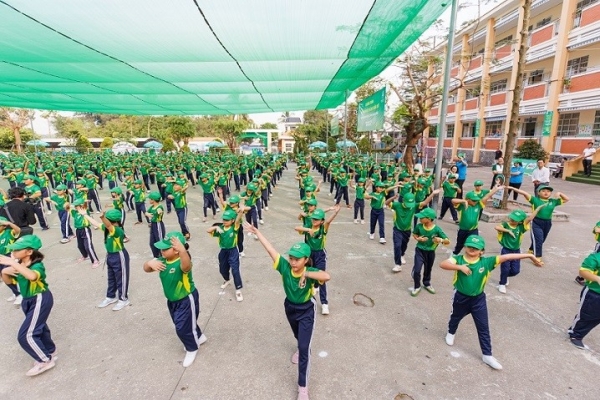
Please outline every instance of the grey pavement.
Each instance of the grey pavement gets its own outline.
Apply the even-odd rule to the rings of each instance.
[[[411,240],[403,272],[393,275],[391,212],[386,212],[386,246],[367,238],[368,225],[354,225],[351,211],[343,208],[330,229],[327,244],[328,255],[330,316],[318,315],[313,341],[309,388],[311,399],[393,399],[402,392],[416,399],[585,399],[598,398],[600,365],[600,328],[593,331],[584,341],[593,350],[579,351],[568,342],[566,331],[578,307],[580,288],[573,280],[583,258],[593,250],[594,241],[591,230],[600,216],[600,191],[595,187],[554,180],[551,185],[567,194],[572,200],[560,209],[571,214],[570,222],[555,223],[546,244],[543,269],[523,261],[521,274],[511,280],[505,296],[496,290],[500,271],[494,271],[486,288],[494,355],[505,368],[496,372],[483,364],[474,324],[469,316],[461,322],[453,348],[444,343],[452,296],[452,273],[439,269],[439,262],[448,257],[451,248],[438,248],[432,283],[438,291],[434,296],[424,291],[414,299],[408,293],[415,241]],[[0,287],[0,399],[296,399],[297,368],[289,362],[296,345],[283,310],[284,295],[279,274],[272,269],[272,262],[260,244],[246,236],[246,257],[242,259],[244,302],[236,303],[231,287],[221,294],[217,261],[218,243],[204,232],[210,223],[201,223],[201,189],[189,189],[193,275],[200,294],[201,310],[199,323],[208,338],[193,365],[185,370],[181,365],[184,353],[169,316],[158,276],[142,272],[142,263],[151,257],[146,225],[133,226],[134,214],[128,214],[126,228],[132,239],[126,246],[131,256],[130,306],[119,312],[94,307],[105,297],[106,275],[104,268],[92,269],[89,263],[77,264],[77,243],[59,244],[60,235],[56,212],[49,216],[52,229],[41,234],[49,285],[56,299],[49,323],[59,354],[56,368],[32,379],[25,376],[33,360],[19,347],[16,336],[24,314],[2,300],[10,294],[5,286]],[[295,164],[291,164],[264,215],[262,230],[282,254],[303,238],[295,233],[298,193],[293,179]],[[487,242],[487,254],[499,254],[493,224],[481,223],[480,229]],[[471,189],[474,179],[491,180],[489,168],[470,168],[466,187]],[[454,243],[457,229],[448,216],[439,223]],[[352,297],[359,292],[373,299],[373,308],[354,304]],[[318,199],[321,208],[334,204],[324,184]],[[99,255],[105,255],[100,231],[94,231],[94,243]],[[165,216],[168,230],[177,230],[176,218],[173,214]],[[108,203],[108,191],[100,191],[103,201]],[[529,245],[529,238],[524,238],[523,248]],[[532,191],[530,181],[523,188]]]

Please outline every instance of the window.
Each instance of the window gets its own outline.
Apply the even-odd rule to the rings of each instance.
[[[493,81],[490,85],[490,94],[492,94],[506,91],[507,85],[507,79],[503,79],[505,80],[501,80],[494,82]]]
[[[542,81],[543,77],[543,70],[535,70],[530,73],[527,79],[527,84],[530,85],[537,83]]]
[[[596,111],[595,116],[592,132],[592,136],[593,134],[595,136],[600,135],[600,111]]]
[[[447,129],[446,136],[447,138],[451,138],[454,137],[454,124],[450,125],[447,125]]]
[[[432,138],[436,138],[438,137],[437,126],[436,124],[433,124],[429,126],[429,130],[428,137]]]
[[[585,57],[574,58],[576,59],[569,60],[567,64],[566,75],[568,77],[585,72],[587,69],[589,56],[583,56]]]
[[[285,146],[285,152],[293,152],[293,148],[294,144],[292,143],[286,143]]]
[[[565,113],[559,115],[557,134],[559,136],[576,136],[578,132],[579,118],[579,113]]]
[[[464,125],[463,123],[463,128],[462,137],[465,138],[469,138],[474,137],[475,130],[476,124],[474,123],[465,123]]]
[[[503,46],[512,42],[514,36],[510,35],[496,42],[495,43],[495,47],[497,48]]]
[[[536,29],[544,26],[550,24],[551,20],[551,17],[548,17],[543,19],[536,24]]]
[[[486,122],[485,136],[490,137],[500,137],[502,134],[502,127],[503,121],[494,121],[490,122]]]
[[[466,100],[476,98],[480,95],[480,87],[474,87],[476,88],[466,89]]]

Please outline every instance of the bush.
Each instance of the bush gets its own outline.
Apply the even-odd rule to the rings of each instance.
[[[93,148],[93,146],[87,137],[83,136],[80,136],[77,140],[75,144],[75,149],[80,153],[84,153]]]
[[[109,149],[113,147],[114,143],[114,140],[110,137],[105,137],[102,142],[101,141],[100,147],[104,149],[109,148]]]
[[[541,159],[548,160],[549,155],[539,143],[536,140],[530,139],[525,141],[522,145],[517,148],[516,158],[529,159],[536,160]]]
[[[168,138],[162,141],[163,146],[161,150],[163,152],[165,152],[176,151],[177,149],[172,139]]]

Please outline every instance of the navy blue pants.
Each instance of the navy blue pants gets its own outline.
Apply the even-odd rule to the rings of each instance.
[[[166,188],[162,185],[166,182],[157,182],[158,189],[161,196],[161,200],[165,200],[167,197]]]
[[[36,215],[38,221],[40,225],[43,229],[48,229],[48,225],[42,203],[41,204],[41,201],[34,205],[33,204],[33,209]]]
[[[239,252],[237,247],[229,249],[221,249],[218,256],[219,264],[219,270],[224,280],[227,281],[230,279],[230,271],[233,276],[234,284],[237,291],[243,287],[240,271]]]
[[[421,287],[421,272],[423,269],[423,282],[422,280],[424,286],[430,286],[431,282],[431,276],[432,268],[436,257],[435,251],[429,251],[421,249],[417,247],[415,249],[414,261],[414,265],[411,273],[414,283],[414,289]]]
[[[347,206],[349,205],[349,200],[348,187],[346,186],[340,186],[335,199],[335,204],[339,204],[342,199],[343,198]]]
[[[169,193],[166,192],[166,189],[165,192],[167,196],[165,201],[166,203],[167,213],[170,213],[174,207],[173,203],[173,199],[172,199],[168,197]]]
[[[99,197],[98,193],[96,189],[89,189],[88,192],[88,198],[89,208],[90,212],[93,212],[92,201],[96,207],[97,210],[100,211],[102,210],[101,203],[100,205]]]
[[[128,209],[128,211],[131,211],[135,209],[134,202],[134,196],[128,191],[125,196],[125,204],[127,205]]]
[[[238,174],[234,174],[233,176],[234,180],[235,190],[239,192],[240,190],[240,175]]]
[[[327,262],[327,253],[325,249],[321,250],[311,250],[311,255],[310,257],[312,261],[312,266],[320,270],[325,271]],[[314,288],[320,288],[319,293],[320,300],[322,305],[324,304],[328,304],[327,293],[327,288],[326,283],[320,284],[316,283]]]
[[[510,261],[506,261],[501,264],[501,272],[499,285],[506,285],[508,277],[517,276],[520,272],[520,260],[512,260]],[[501,255],[508,254],[519,254],[521,249],[513,250],[509,249],[502,247],[501,250]]]
[[[477,227],[476,229],[471,230],[467,230],[459,229],[457,235],[457,239],[454,251],[453,252],[454,255],[458,255],[464,247],[465,242],[468,237],[472,235],[479,235]]]
[[[452,202],[453,198],[449,197],[443,197],[440,215],[440,219],[443,219],[447,211],[450,210],[451,215],[454,221],[458,221],[458,217],[457,212]]]
[[[144,183],[144,187],[145,186],[147,191],[150,191],[150,178],[148,174],[142,174],[142,179]]]
[[[258,229],[257,210],[256,204],[255,206],[251,206],[249,211],[247,211],[246,216],[246,221],[250,224],[251,224],[256,228]]]
[[[531,234],[531,238],[532,242],[529,248],[529,250],[533,251],[534,255],[539,258],[542,257],[543,245],[549,233],[552,226],[552,220],[544,220],[537,217],[533,219],[530,230]]]
[[[130,270],[130,259],[127,250],[123,249],[122,251],[115,253],[107,253],[106,259],[108,283],[107,293],[106,298],[116,298],[117,292],[119,300],[126,301],[128,298],[129,276]]]
[[[99,259],[95,251],[93,244],[91,230],[88,226],[85,228],[77,228],[76,231],[77,245],[79,250],[81,254],[84,258],[89,258],[92,263],[99,261]]]
[[[211,193],[204,193],[203,196],[203,212],[205,219],[207,216],[207,210],[209,207],[212,211],[212,215],[215,216],[216,214],[216,205],[214,197],[215,196]]]
[[[136,202],[135,205],[136,214],[138,222],[143,222],[142,220],[142,216],[145,218],[148,223],[150,222],[146,215],[145,217],[146,210],[147,212],[145,202],[139,202],[141,203]]]
[[[393,230],[393,235],[394,257],[394,261],[395,265],[401,265],[401,257],[405,255],[406,249],[411,236],[411,231],[409,230],[405,231],[401,231],[394,227]]]
[[[292,303],[286,298],[284,302],[284,307],[287,318],[294,335],[297,340],[299,356],[298,369],[298,386],[303,387],[307,387],[308,374],[310,362],[310,358],[312,337],[314,330],[316,315],[316,302],[312,297],[310,301],[303,304],[296,304]]]
[[[74,235],[73,231],[70,224],[70,213],[64,210],[60,210],[59,209],[58,214],[60,221],[61,230],[62,238],[65,239],[69,238],[69,237]]]
[[[492,355],[491,337],[489,332],[488,313],[485,292],[475,296],[467,296],[455,290],[453,298],[452,311],[447,331],[451,334],[455,334],[461,320],[466,316],[471,314],[475,324],[477,331],[480,345],[483,355]]]
[[[42,200],[50,197],[49,195],[49,191],[47,187],[43,187],[39,190],[41,190],[42,198]],[[47,208],[50,212],[52,210],[51,203],[49,202],[45,202]],[[42,207],[43,209],[43,206]]]
[[[183,207],[185,208],[177,208],[175,209],[182,234],[186,235],[189,234],[189,230],[186,223],[187,215],[187,207]]]
[[[238,250],[240,253],[244,251],[244,233],[243,228],[240,224],[240,227],[238,231],[237,242],[237,246]]]
[[[18,332],[18,341],[22,348],[33,358],[39,362],[48,362],[51,358],[51,353],[56,352],[56,347],[51,337],[51,333],[47,323],[48,318],[53,306],[53,297],[51,291],[47,291],[32,297],[23,299],[21,307],[25,315],[25,319]]]
[[[171,301],[167,300],[167,306],[175,327],[176,332],[179,338],[185,346],[186,351],[192,352],[198,350],[198,341],[203,332],[197,324],[197,320],[200,312],[199,301],[199,296],[197,288],[187,296],[177,301]]]
[[[159,222],[152,222],[150,229],[150,238],[149,242],[152,254],[156,258],[161,256],[161,251],[154,246],[155,243],[164,239],[165,235],[165,227],[163,221]]]
[[[572,324],[568,331],[571,338],[582,339],[594,328],[600,324],[600,294],[592,291],[586,286],[583,289],[580,296],[580,306],[577,314],[574,319]]]
[[[379,226],[379,238],[385,238],[384,219],[384,209],[375,209],[371,208],[370,215],[370,234],[375,234],[375,228],[378,223]]]
[[[364,217],[365,203],[364,199],[355,199],[354,204],[354,220],[358,219],[358,216],[360,212],[360,219],[364,221]]]

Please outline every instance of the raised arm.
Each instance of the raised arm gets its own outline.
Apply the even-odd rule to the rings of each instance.
[[[255,234],[258,238],[258,239],[274,262],[276,261],[280,255],[277,251],[271,244],[262,234],[259,230],[252,225],[245,222],[243,224],[243,228],[249,232]]]
[[[562,204],[563,204],[569,201],[569,199],[565,194],[561,192],[557,192],[556,195],[556,196],[562,200]]]

